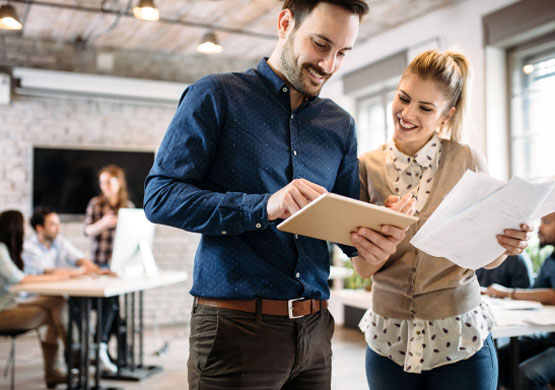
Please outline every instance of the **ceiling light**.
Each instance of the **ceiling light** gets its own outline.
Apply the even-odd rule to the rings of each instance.
[[[0,29],[11,30],[21,30],[23,26],[19,20],[16,11],[10,4],[0,6]]]
[[[154,4],[154,0],[140,0],[139,3],[133,10],[135,18],[142,20],[151,21],[159,21],[159,11]]]
[[[219,44],[214,32],[207,32],[203,37],[200,44],[197,47],[197,51],[206,54],[215,54],[219,53],[223,51],[223,47]]]

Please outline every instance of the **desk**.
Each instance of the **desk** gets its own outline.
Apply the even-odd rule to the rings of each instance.
[[[106,276],[95,277],[91,276],[56,282],[19,284],[11,287],[10,292],[22,292],[55,296],[68,296],[70,305],[68,305],[68,319],[71,319],[71,306],[78,303],[81,307],[82,319],[80,338],[80,361],[77,387],[72,383],[71,375],[68,375],[68,389],[89,389],[89,322],[92,303],[95,299],[98,304],[96,327],[96,345],[100,343],[101,325],[101,311],[102,298],[120,295],[126,295],[132,295],[132,317],[131,321],[132,347],[131,369],[141,368],[143,357],[143,348],[142,325],[143,316],[142,307],[142,292],[147,289],[165,286],[181,282],[187,280],[187,274],[183,272],[161,271],[155,276],[145,276],[134,278],[118,278]],[[135,293],[139,293],[139,328],[136,332],[135,327],[134,311]],[[139,366],[134,365],[134,346],[135,332],[139,334]],[[100,381],[98,365],[98,348],[96,348],[96,365],[94,389],[100,389]],[[72,321],[70,320],[68,325],[68,345],[73,345],[72,334]],[[72,364],[72,354],[70,349],[66,357],[69,368]]]
[[[494,339],[508,337],[510,338],[511,358],[511,364],[512,366],[510,382],[510,389],[515,390],[519,389],[518,382],[518,336],[524,336],[542,332],[555,332],[555,322],[545,325],[539,325],[527,321],[541,315],[546,318],[555,318],[555,306],[546,306],[537,310],[509,310],[510,316],[503,316],[503,321],[499,324],[495,324],[491,332]],[[370,292],[363,290],[342,289],[338,290],[331,290],[330,307],[334,316],[338,316],[337,324],[342,323],[343,319],[342,306],[347,305],[363,309],[371,308],[371,304],[372,300]],[[503,310],[497,305],[489,305],[495,320],[496,314],[503,314]],[[482,300],[487,303],[494,299],[486,296],[482,296]]]

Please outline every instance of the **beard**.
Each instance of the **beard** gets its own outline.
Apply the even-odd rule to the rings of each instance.
[[[324,70],[317,66],[308,63],[300,64],[299,57],[294,54],[294,34],[291,34],[285,43],[280,58],[280,65],[282,73],[292,87],[304,96],[313,97],[318,96],[324,83],[332,75],[328,75]],[[315,86],[305,74],[309,69],[313,69],[318,74],[326,75],[326,78],[322,84]]]

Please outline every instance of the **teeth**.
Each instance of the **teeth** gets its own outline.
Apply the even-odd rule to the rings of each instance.
[[[416,127],[416,125],[414,125],[408,122],[406,122],[401,118],[399,116],[399,121],[401,125],[405,128],[411,129]]]
[[[323,75],[320,75],[316,73],[310,69],[308,69],[309,73],[315,77],[319,79],[322,79],[323,77]]]

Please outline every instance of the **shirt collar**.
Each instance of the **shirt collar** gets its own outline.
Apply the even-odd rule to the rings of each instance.
[[[434,132],[432,138],[412,157],[401,152],[396,146],[394,141],[391,142],[390,150],[393,152],[395,167],[400,169],[403,171],[409,167],[414,161],[423,168],[431,167],[431,166],[439,148],[440,141],[437,133]]]
[[[290,88],[288,84],[280,78],[270,66],[267,62],[270,57],[263,57],[260,61],[257,67],[257,72],[270,88],[272,91],[278,98],[283,95],[286,95],[289,102]],[[317,96],[313,97],[305,97],[305,102],[312,102]]]

